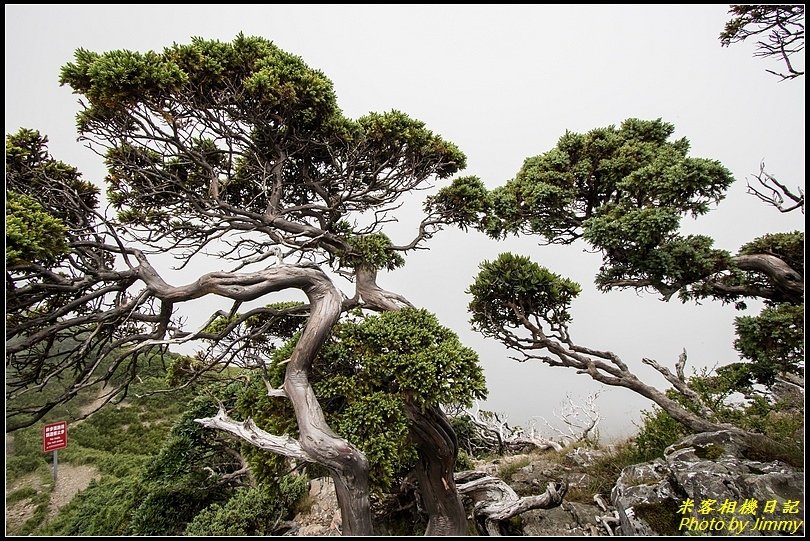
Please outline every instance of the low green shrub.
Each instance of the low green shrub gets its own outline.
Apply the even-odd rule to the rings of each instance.
[[[276,487],[242,488],[224,504],[215,504],[198,513],[185,529],[185,535],[196,536],[226,536],[273,535],[276,531],[279,523],[291,517],[297,503],[308,491],[308,484],[306,478],[299,476],[286,476],[280,479]]]

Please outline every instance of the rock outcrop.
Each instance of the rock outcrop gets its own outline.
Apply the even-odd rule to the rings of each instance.
[[[324,477],[311,480],[306,509],[294,517],[293,522],[296,526],[288,535],[305,536],[341,536],[341,515],[336,496],[334,483],[331,478]]]
[[[708,534],[726,535],[730,534],[761,535],[782,533],[803,534],[804,475],[793,468],[779,461],[764,462],[755,459],[756,454],[744,439],[728,431],[720,431],[692,435],[666,449],[663,459],[625,467],[610,497],[620,518],[620,533],[625,535]]]
[[[503,457],[478,465],[479,473],[469,472],[459,475],[469,481],[480,482],[496,475],[509,483],[508,497],[501,504],[541,495],[554,480],[565,479],[577,494],[573,501],[565,500],[557,507],[524,511],[513,517],[499,522],[498,533],[492,527],[490,533],[536,536],[626,535],[718,534],[766,535],[771,534],[803,534],[804,475],[782,462],[760,460],[750,444],[731,432],[721,431],[692,435],[667,448],[662,459],[625,467],[611,493],[611,503],[598,495],[590,502],[592,464],[610,454],[606,451],[583,448],[568,451],[565,455],[536,453]],[[340,535],[340,513],[330,479],[312,480],[308,512],[297,515],[293,535]],[[402,535],[405,530],[389,525],[390,520],[378,516],[381,521],[374,526],[378,534]],[[475,508],[482,506],[470,493],[465,496],[471,521],[470,532],[475,531]],[[418,503],[408,511],[416,517],[420,513]]]

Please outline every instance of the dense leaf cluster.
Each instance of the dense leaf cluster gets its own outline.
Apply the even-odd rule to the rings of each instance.
[[[409,471],[416,457],[409,433],[408,407],[427,408],[442,405],[468,405],[486,395],[485,380],[475,352],[461,344],[456,334],[440,324],[435,316],[424,310],[406,309],[344,321],[335,326],[330,339],[321,349],[313,367],[313,385],[327,415],[331,426],[365,453],[371,465],[371,480],[379,490],[388,489],[393,480]],[[289,406],[282,399],[267,399],[263,382],[251,384],[252,392],[239,402],[241,415],[250,415],[261,427],[279,432],[294,432]],[[295,343],[294,339],[276,352],[269,373],[272,386],[281,386],[286,364]]]
[[[552,331],[557,331],[565,327],[571,320],[569,310],[571,301],[581,292],[580,286],[574,282],[564,278],[533,262],[528,257],[504,253],[493,261],[486,261],[481,264],[479,273],[467,292],[474,296],[469,306],[473,327],[488,336],[499,336],[502,328],[519,328],[527,322],[531,324],[538,318]]]
[[[203,243],[216,233],[216,223],[231,214],[240,218],[229,227],[243,229],[238,222],[267,225],[274,217],[319,228],[322,233],[344,235],[339,224],[349,213],[384,208],[405,192],[432,178],[446,178],[465,166],[465,158],[458,148],[426,129],[423,123],[397,111],[368,114],[354,121],[344,116],[338,107],[332,82],[321,72],[262,38],[239,35],[230,43],[195,38],[187,45],[176,44],[159,52],[113,51],[101,54],[79,49],[73,62],[62,67],[61,82],[87,98],[87,106],[78,117],[79,131],[106,147],[108,196],[125,224],[149,226],[149,232],[141,232],[142,241],[159,231],[170,238]],[[215,230],[199,230],[203,224]]]

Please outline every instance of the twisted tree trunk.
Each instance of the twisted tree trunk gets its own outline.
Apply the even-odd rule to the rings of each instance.
[[[248,424],[229,426],[226,419],[206,419],[199,422],[228,430],[257,445],[297,458],[303,456],[326,467],[335,481],[336,491],[342,515],[343,533],[347,535],[369,535],[373,534],[369,498],[368,463],[363,453],[346,440],[334,433],[326,422],[323,412],[307,376],[313,360],[341,313],[342,296],[325,274],[318,268],[289,266],[276,267],[253,273],[211,273],[186,286],[172,287],[162,279],[142,254],[136,252],[140,265],[138,275],[165,305],[212,294],[243,301],[253,300],[272,292],[290,288],[301,289],[310,301],[310,316],[288,363],[283,389],[293,405],[300,436],[287,454],[284,445],[271,446],[278,443],[274,436],[256,431]]]
[[[426,535],[465,535],[467,531],[466,515],[455,485],[453,474],[458,448],[456,436],[445,415],[438,407],[424,408],[407,401],[406,412],[411,422],[410,431],[410,438],[416,448],[419,457],[415,472],[424,506],[429,518]],[[361,266],[356,269],[356,279],[357,297],[363,300],[365,307],[379,311],[397,311],[412,304],[400,295],[381,289],[376,282],[377,270],[371,267]]]
[[[342,528],[345,535],[372,535],[372,527],[369,496],[368,463],[366,457],[348,441],[335,434],[328,425],[313,389],[308,379],[309,370],[318,350],[327,338],[341,311],[342,296],[330,281],[324,277],[303,288],[311,304],[310,316],[288,364],[283,388],[293,405],[299,430],[299,439],[303,449],[319,463],[326,466],[333,477],[342,517]]]
[[[458,447],[456,436],[443,412],[436,407],[423,410],[414,404],[408,402],[406,412],[411,422],[410,437],[416,448],[419,458],[416,468],[416,474],[425,509],[429,518],[426,535],[438,535],[449,536],[466,535],[467,531],[466,513],[460,499],[454,480],[454,471]]]

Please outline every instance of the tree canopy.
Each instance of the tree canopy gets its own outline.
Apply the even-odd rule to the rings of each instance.
[[[548,243],[569,244],[581,238],[603,254],[603,262],[595,281],[602,291],[627,287],[653,289],[668,299],[677,292],[683,299],[713,297],[731,301],[748,295],[782,301],[801,302],[803,291],[802,276],[781,259],[769,255],[777,246],[752,254],[743,249],[737,256],[713,247],[714,240],[704,235],[681,235],[679,226],[683,217],[702,215],[721,200],[734,178],[718,161],[688,156],[689,144],[685,137],[671,142],[674,126],[661,120],[627,119],[620,127],[597,128],[585,134],[565,133],[553,150],[528,159],[515,177],[502,186],[488,191],[480,180],[464,176],[442,190],[429,202],[430,208],[462,227],[473,226],[497,239],[509,234],[539,235]],[[757,277],[767,275],[767,286]],[[768,244],[770,236],[758,241]]]
[[[462,151],[400,111],[370,113],[354,120],[341,113],[330,79],[264,38],[239,35],[231,43],[195,38],[187,45],[176,44],[157,52],[76,50],[75,60],[62,67],[60,81],[81,97],[77,126],[81,141],[104,159],[106,195],[114,214],[99,208],[99,191],[73,168],[50,157],[44,137],[27,129],[7,138],[7,181],[14,194],[7,207],[8,382],[7,397],[36,392],[55,380],[63,381],[65,392],[43,404],[7,411],[8,431],[31,424],[80,390],[124,373],[127,377],[107,393],[107,400],[123,396],[143,365],[176,343],[207,342],[197,355],[173,362],[171,372],[178,382],[191,373],[192,380],[232,363],[245,368],[266,368],[281,336],[299,328],[273,395],[288,398],[298,442],[278,434],[265,437],[274,451],[324,465],[335,477],[346,533],[371,533],[368,493],[368,460],[358,447],[330,427],[333,421],[347,437],[358,438],[369,425],[352,427],[323,410],[313,386],[313,363],[343,314],[353,311],[397,311],[412,304],[405,298],[376,285],[377,271],[403,266],[403,254],[422,245],[444,223],[436,213],[426,214],[410,242],[395,245],[383,230],[404,195],[451,176],[466,165]],[[439,405],[445,401],[466,401],[485,392],[475,357],[426,314],[372,318],[356,330],[393,325],[387,317],[402,317],[401,329],[438,358],[430,359],[414,350],[375,375],[342,374],[368,393],[343,398],[354,413],[388,405],[375,426],[400,413],[401,404],[380,394],[394,392],[379,379],[396,381],[408,402],[409,440],[419,458],[414,464],[429,514],[428,533],[461,533],[465,517],[451,476],[458,445]],[[178,268],[192,269],[198,260],[214,259],[218,268],[181,287],[169,284],[152,260],[158,253],[174,256]],[[176,306],[211,294],[233,301],[229,311],[214,311],[198,329],[185,327]],[[265,302],[243,311],[241,306],[286,289],[301,290],[308,304]],[[354,296],[338,291],[327,270],[355,281]],[[430,366],[435,376],[452,378],[440,388],[415,373]],[[340,387],[319,388],[332,404]],[[335,379],[344,364],[321,370]],[[422,343],[427,333],[433,335],[434,344]],[[348,323],[342,323],[339,333],[350,333]]]
[[[143,243],[157,245],[168,243],[197,251],[210,242],[257,232],[268,243],[282,243],[302,257],[320,259],[312,254],[321,249],[333,259],[341,253],[353,254],[351,236],[377,232],[377,223],[359,228],[353,221],[364,211],[384,212],[397,198],[432,178],[445,178],[465,166],[465,157],[457,147],[429,131],[424,124],[400,112],[372,113],[353,121],[339,110],[331,81],[321,72],[310,68],[298,57],[284,52],[267,40],[240,35],[231,43],[194,39],[190,45],[174,45],[159,53],[77,51],[76,60],[63,68],[60,81],[84,96],[88,104],[77,119],[79,131],[100,146],[109,167],[108,195],[122,222],[133,225],[128,232]],[[257,252],[256,240],[235,239],[229,257]]]
[[[767,305],[760,315],[737,317],[737,349],[745,361],[724,367],[723,373],[734,380],[732,390],[749,392],[754,382],[772,385],[777,378],[803,372],[803,232],[766,234],[742,246],[736,255],[714,247],[712,237],[682,234],[679,227],[683,217],[702,215],[721,200],[734,178],[718,161],[688,156],[689,143],[685,138],[670,140],[675,127],[661,120],[628,119],[618,127],[599,128],[584,134],[566,132],[554,149],[526,160],[516,177],[490,191],[474,176],[457,179],[428,202],[429,207],[463,228],[474,227],[497,239],[509,234],[539,235],[548,243],[570,244],[580,239],[602,254],[603,262],[594,279],[600,291],[628,288],[656,291],[667,301],[676,294],[684,301],[712,298],[746,308],[745,299],[763,299]],[[652,359],[642,359],[673,387],[670,393],[661,392],[637,377],[616,353],[579,344],[572,337],[570,308],[581,286],[524,257],[505,252],[493,261],[485,261],[469,290],[473,328],[530,358],[555,366],[569,366],[605,384],[626,387],[652,400],[693,431],[711,430],[722,424],[704,394],[698,393],[685,373],[686,351],[677,361],[674,372]]]
[[[117,333],[101,355],[167,339],[172,330],[172,304],[211,292],[210,284],[196,284],[179,296],[155,290],[140,281],[157,277],[147,261],[149,253],[172,253],[182,268],[210,253],[237,271],[251,263],[268,263],[274,245],[280,248],[285,261],[326,265],[357,278],[360,290],[366,285],[366,306],[380,309],[387,299],[406,306],[396,295],[390,298],[372,282],[376,269],[403,265],[401,253],[418,245],[437,223],[428,216],[412,242],[396,247],[381,231],[382,224],[400,196],[435,179],[447,177],[465,165],[462,152],[401,112],[371,113],[357,120],[346,118],[338,108],[331,82],[321,73],[264,39],[240,35],[231,43],[198,39],[157,52],[113,51],[101,54],[79,49],[75,61],[63,67],[61,81],[83,96],[84,107],[76,119],[82,139],[105,159],[108,169],[107,196],[117,216],[103,216],[98,210],[98,190],[74,169],[48,156],[45,137],[26,129],[7,139],[7,183],[13,195],[7,210],[9,229],[7,245],[9,312],[27,320],[8,329],[14,354],[21,354],[47,335],[53,339],[39,354],[44,358],[58,344],[90,334],[97,349],[101,335]],[[46,296],[72,297],[73,303],[55,312],[41,309]],[[258,298],[260,292],[231,289],[225,294],[239,302]],[[58,368],[47,362],[39,368],[38,379]],[[112,271],[112,257],[123,258],[124,270]]]
[[[735,179],[719,161],[691,156],[687,138],[674,139],[675,127],[664,121],[635,119],[583,133],[566,132],[553,149],[527,159],[513,179],[492,190],[475,176],[460,177],[425,202],[425,216],[409,240],[397,243],[384,232],[406,195],[455,176],[467,163],[461,150],[401,111],[372,112],[355,119],[342,114],[330,79],[266,39],[239,35],[231,43],[199,38],[155,52],[76,50],[75,59],[62,68],[60,82],[78,94],[82,108],[76,119],[80,140],[104,161],[106,193],[48,153],[46,136],[28,128],[7,136],[6,275],[7,319],[7,431],[29,426],[84,389],[103,388],[103,402],[123,398],[147,365],[168,361],[171,384],[190,387],[209,379],[236,378],[218,397],[221,407],[214,415],[210,401],[193,403],[153,474],[183,455],[228,456],[227,467],[210,473],[225,478],[242,465],[227,448],[193,447],[207,426],[227,431],[250,443],[249,458],[269,450],[285,458],[288,470],[305,462],[319,464],[334,478],[346,534],[373,534],[370,490],[388,488],[407,475],[418,481],[430,535],[466,533],[466,515],[452,477],[459,445],[442,407],[483,397],[486,389],[476,356],[433,316],[377,284],[377,272],[403,267],[407,253],[422,246],[446,223],[476,229],[495,239],[524,233],[554,244],[585,243],[603,256],[595,284],[602,292],[625,288],[655,292],[665,300],[733,302],[740,310],[751,297],[765,301],[761,315],[738,317],[736,347],[744,361],[724,371],[738,391],[803,373],[803,232],[769,233],[733,251],[717,247],[710,236],[683,234],[681,220],[710,212]],[[687,379],[685,350],[671,371],[652,359],[645,359],[673,388],[664,392],[639,379],[616,353],[579,344],[572,338],[570,308],[582,287],[521,255],[504,254],[484,263],[470,290],[473,327],[531,359],[574,368],[606,384],[627,387],[650,399],[693,430],[713,430],[725,421],[707,397],[714,381]],[[724,45],[756,34],[747,25],[769,25],[770,10],[740,8],[724,34]],[[180,305],[206,297],[228,299],[231,307],[206,313],[202,325],[186,325]],[[790,79],[800,75],[789,56],[803,47],[803,26],[775,33]],[[231,507],[210,508],[188,531],[198,534],[227,528]],[[180,269],[216,268],[175,286],[156,261],[168,254]],[[159,524],[169,514],[160,509],[202,474],[196,467],[175,492],[158,495],[146,509]],[[757,193],[784,211],[803,207],[803,193],[796,197],[769,176],[765,188],[774,185],[794,202],[784,210],[778,193]],[[178,344],[200,346],[196,354],[177,358],[167,354]],[[304,294],[306,302],[278,302],[277,294],[290,289]],[[236,508],[254,497],[272,507],[268,494],[240,492]],[[47,389],[59,389],[41,401],[15,400]],[[354,282],[354,292],[338,290],[335,274]],[[280,516],[288,503],[255,519]],[[271,467],[253,459],[258,476]]]

